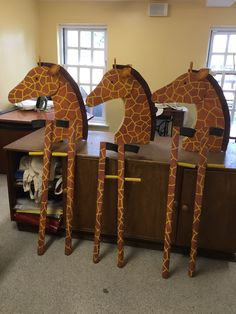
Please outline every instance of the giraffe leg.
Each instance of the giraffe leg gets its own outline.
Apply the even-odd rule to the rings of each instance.
[[[173,226],[173,209],[175,194],[176,175],[177,169],[178,150],[179,142],[179,128],[177,127],[173,127],[172,134],[172,143],[171,152],[170,165],[169,174],[168,195],[167,199],[166,218],[165,228],[164,245],[163,259],[162,270],[162,277],[164,278],[168,278],[169,276],[170,250],[171,250],[171,238]]]
[[[204,128],[204,132],[202,135],[200,152],[199,153],[199,157],[197,174],[196,189],[195,197],[194,212],[193,218],[192,233],[191,246],[189,262],[188,273],[190,277],[193,277],[195,273],[196,264],[197,248],[199,229],[201,212],[202,208],[203,191],[204,187],[205,176],[207,160],[208,146],[208,138],[209,140],[208,132],[208,128]]]
[[[98,171],[98,186],[97,190],[96,219],[95,225],[94,242],[93,261],[94,263],[98,263],[99,261],[100,245],[101,225],[102,212],[103,204],[104,187],[105,173],[106,152],[106,143],[101,141],[100,146],[100,153]]]
[[[45,250],[45,238],[46,220],[47,212],[48,194],[48,190],[49,174],[50,170],[51,150],[52,145],[53,127],[53,121],[46,121],[45,131],[44,146],[43,166],[42,185],[42,196],[40,212],[39,226],[38,245],[38,255],[43,255]]]
[[[117,226],[117,239],[118,255],[118,259],[117,266],[121,268],[122,267],[124,266],[124,248],[123,250],[124,242],[123,238],[124,228],[124,169],[125,165],[124,160],[124,144],[119,144],[118,147],[118,196],[117,217],[117,221],[118,219]]]
[[[75,127],[72,125],[69,126],[68,135],[68,143],[67,176],[67,192],[66,213],[66,228],[65,249],[65,254],[69,256],[72,252],[72,235],[71,237],[72,232],[73,212],[74,187],[74,182],[75,160],[76,151],[75,134]]]

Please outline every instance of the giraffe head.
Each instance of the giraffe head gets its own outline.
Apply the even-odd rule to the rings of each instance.
[[[223,92],[216,80],[209,74],[209,69],[192,70],[192,66],[191,65],[189,71],[179,77],[171,83],[153,93],[152,98],[153,102],[165,103],[176,102],[178,103],[194,105],[195,110],[195,114],[189,112],[188,119],[190,115],[192,120],[191,126],[195,128],[196,132],[193,138],[185,138],[182,143],[183,149],[191,151],[199,151],[202,136],[201,129],[206,127],[208,128],[212,126],[225,129],[223,137],[212,137],[209,141],[209,151],[215,151],[226,150],[229,139],[230,124],[229,111]],[[190,112],[192,106],[188,106]]]
[[[131,73],[132,68],[130,66],[126,66],[122,68],[117,68],[115,65],[114,68],[107,72],[103,77],[101,81],[97,86],[88,96],[86,100],[86,105],[92,107],[100,104],[111,99],[124,98],[129,95],[132,89],[133,85],[134,79]]]
[[[190,70],[186,73],[180,76],[175,80],[171,83],[159,89],[153,93],[152,98],[153,102],[160,103],[167,102],[165,103],[172,102],[184,103],[193,104],[197,104],[203,100],[210,86],[209,82],[206,79],[209,73],[209,69],[201,69],[198,71],[194,71]]]
[[[55,64],[50,67],[44,66],[38,66],[29,71],[23,80],[14,88],[9,92],[8,98],[10,102],[14,103],[18,102],[32,98],[36,98],[42,96],[53,96],[57,91],[59,87],[59,76],[60,66]]]

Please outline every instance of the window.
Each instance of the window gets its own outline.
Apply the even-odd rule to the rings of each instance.
[[[223,91],[229,108],[231,119],[231,125],[236,125],[236,28],[234,29],[217,28],[211,31],[210,42],[208,56],[207,66],[211,69],[216,80],[217,80]]]
[[[103,77],[106,69],[106,27],[70,26],[60,26],[60,63],[67,70],[77,83],[79,86],[84,100],[89,93],[93,90]],[[101,104],[93,108],[87,108],[88,112],[95,116],[92,120],[92,122],[105,123],[105,105]]]

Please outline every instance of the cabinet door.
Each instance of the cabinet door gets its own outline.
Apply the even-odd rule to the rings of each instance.
[[[126,160],[125,177],[137,177],[141,178],[141,182],[125,182],[124,214],[125,234],[126,238],[163,242],[167,191],[169,166],[165,164],[159,164],[155,162],[150,162],[134,160]],[[81,231],[94,232],[97,188],[97,174],[98,160],[94,158],[86,158],[78,157],[77,162],[75,196],[74,221],[74,228]],[[105,180],[104,207],[102,222],[102,233],[108,235],[116,235],[117,207],[117,180]],[[110,159],[107,164],[106,174],[117,174],[117,161]]]
[[[81,157],[77,157],[76,166],[75,193],[73,228],[76,230],[88,232],[94,232],[96,208],[98,168],[98,158]],[[104,204],[103,208],[102,225],[102,233],[108,235],[112,235],[116,234],[116,210],[117,188],[116,180],[105,180]],[[106,174],[116,174],[116,164],[114,160],[108,160],[106,167]]]
[[[198,247],[201,248],[231,253],[236,252],[236,195],[235,191],[236,183],[236,172],[223,170],[207,170],[205,182],[200,228],[199,241]],[[186,169],[184,171],[182,186],[181,202],[179,207],[178,228],[176,245],[189,246],[191,238],[195,190],[196,178],[196,170]]]
[[[141,183],[125,182],[125,233],[126,237],[152,241],[163,242],[164,232],[166,201],[168,182],[168,178],[169,166],[167,165],[150,162],[128,161],[126,165],[127,166],[126,173],[127,177],[141,177]]]

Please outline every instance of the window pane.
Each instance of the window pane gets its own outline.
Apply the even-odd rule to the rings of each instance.
[[[216,35],[214,36],[213,45],[213,52],[225,52],[226,49],[227,35]]]
[[[83,84],[90,83],[90,68],[80,68],[80,72],[79,77],[80,85],[81,83]]]
[[[210,68],[213,70],[220,70],[224,69],[224,55],[212,55],[210,63]]]
[[[78,81],[78,72],[76,67],[67,67],[67,70],[69,73],[73,78],[77,83]]]
[[[89,94],[90,94],[91,90],[90,85],[80,85],[80,88],[81,86],[87,95],[86,96]]]
[[[91,107],[86,106],[86,111],[90,114],[92,115],[93,108]]]
[[[236,90],[236,75],[225,75],[223,89],[226,90],[232,90],[232,91]]]
[[[78,47],[78,31],[74,30],[68,30],[67,33],[67,46],[72,47]]]
[[[235,126],[236,122],[236,117],[235,113],[231,115],[232,120],[232,124],[234,124]]]
[[[103,70],[101,69],[93,69],[92,72],[92,83],[94,84],[98,84],[101,80],[103,76]]]
[[[76,49],[68,49],[67,52],[67,64],[72,65],[78,65],[78,50]]]
[[[234,102],[233,101],[229,101],[229,99],[227,102],[229,110],[232,110],[234,106]]]
[[[95,32],[93,33],[93,37],[94,43],[93,41],[94,47],[95,48],[104,48],[105,44],[105,33],[101,31],[102,32]]]
[[[80,34],[80,46],[84,48],[91,48],[91,32],[89,31],[81,31]]]
[[[225,68],[227,70],[236,70],[235,65],[236,59],[234,55],[228,55],[226,59],[226,63]]]
[[[86,97],[97,85],[101,80],[104,74],[106,64],[105,60],[106,54],[105,50],[106,48],[106,31],[104,28],[91,26],[81,26],[67,27],[63,27],[62,38],[60,38],[62,44],[60,51],[62,54],[61,58],[64,62],[68,72],[78,84],[81,91],[82,96],[85,102]],[[97,116],[99,121],[104,118],[104,104],[93,108],[87,108],[94,116]]]
[[[224,96],[225,96],[227,102],[233,102],[234,100],[234,93],[230,92],[224,92]]]
[[[80,51],[80,65],[91,65],[91,50],[84,50],[84,49]]]
[[[94,107],[93,108],[93,115],[95,115],[97,117],[102,117],[102,104],[99,105]]]
[[[79,87],[81,95],[85,103],[86,99],[87,95],[88,95],[86,91],[85,90],[81,84]]]
[[[236,53],[236,35],[230,35],[229,40],[228,52],[235,53]]]
[[[214,77],[216,81],[217,81],[219,85],[221,85],[222,75],[220,74],[216,74]]]
[[[93,65],[99,66],[103,66],[105,65],[104,58],[104,51],[94,51],[93,54]]]

